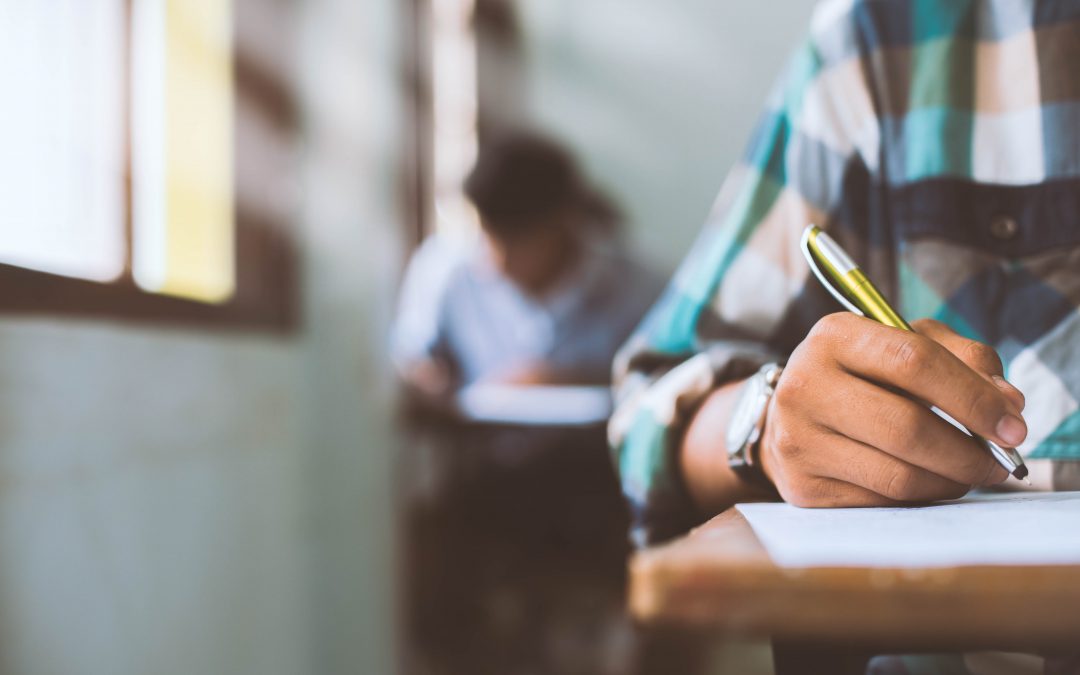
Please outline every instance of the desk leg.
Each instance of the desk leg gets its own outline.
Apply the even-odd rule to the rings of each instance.
[[[811,643],[774,641],[772,647],[775,675],[813,675],[827,673],[831,675],[864,675],[871,654],[840,646]]]

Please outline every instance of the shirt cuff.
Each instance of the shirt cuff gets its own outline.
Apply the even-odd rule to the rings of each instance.
[[[714,345],[681,363],[622,401],[612,418],[609,429],[612,446],[618,450],[618,464],[624,495],[629,502],[631,514],[631,539],[636,546],[653,544],[680,534],[702,521],[704,517],[693,505],[680,472],[678,454],[687,425],[705,398],[718,386],[750,375],[766,363],[777,360],[775,355],[752,343],[727,342]]]

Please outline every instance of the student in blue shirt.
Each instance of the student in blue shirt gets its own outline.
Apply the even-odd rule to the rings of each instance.
[[[494,141],[483,149],[466,183],[466,193],[477,209],[482,227],[478,238],[458,242],[445,235],[429,238],[414,255],[407,271],[392,340],[394,360],[405,382],[420,392],[437,396],[476,382],[515,384],[607,384],[613,355],[659,292],[659,281],[626,255],[615,236],[618,216],[613,208],[586,183],[570,155],[552,141],[531,133],[515,133]]]

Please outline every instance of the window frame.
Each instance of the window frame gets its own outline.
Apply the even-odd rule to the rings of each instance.
[[[0,316],[100,318],[183,327],[220,328],[291,334],[300,326],[299,258],[292,224],[283,218],[268,215],[239,200],[236,176],[243,170],[249,150],[234,133],[234,205],[236,293],[225,302],[213,304],[145,291],[136,284],[132,271],[132,155],[131,92],[132,63],[131,20],[133,0],[126,0],[124,33],[123,112],[124,173],[123,180],[124,218],[121,226],[126,246],[125,266],[119,278],[106,283],[64,276],[0,262]],[[234,110],[242,98],[271,124],[279,135],[291,143],[298,138],[300,127],[300,106],[293,87],[284,76],[246,54],[239,34],[244,22],[235,20],[232,58]],[[245,3],[258,3],[263,0],[234,0],[234,15],[239,15]],[[291,22],[273,22],[273,30],[280,32]],[[285,43],[289,35],[274,35]],[[294,164],[289,171],[299,172]]]
[[[403,29],[401,54],[403,89],[405,94],[406,132],[402,152],[401,204],[405,223],[405,256],[416,249],[431,231],[434,203],[433,186],[434,182],[433,159],[434,152],[431,36],[432,32],[431,0],[406,0],[403,4]]]

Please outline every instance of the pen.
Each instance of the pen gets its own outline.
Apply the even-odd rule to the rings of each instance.
[[[848,310],[861,316],[866,316],[888,326],[908,331],[914,330],[889,304],[865,274],[830,236],[812,223],[805,228],[800,245],[812,272],[831,294]],[[933,406],[932,411],[983,445],[1001,466],[1018,479],[1026,479],[1028,469],[1019,453],[1014,449],[1002,447],[971,432],[939,408]]]

